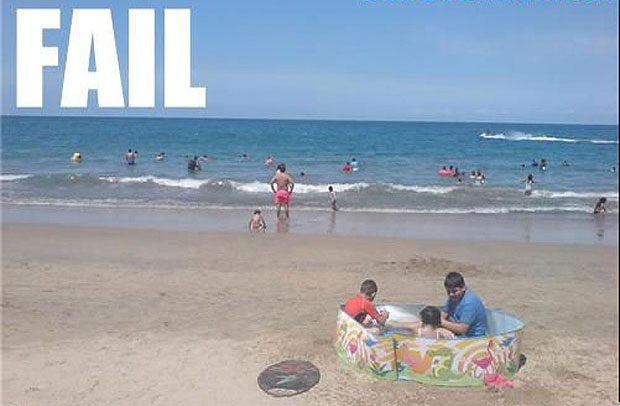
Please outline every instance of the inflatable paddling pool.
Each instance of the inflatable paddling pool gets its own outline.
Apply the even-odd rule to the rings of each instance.
[[[344,312],[342,305],[339,310],[335,345],[338,356],[345,363],[360,371],[385,380],[394,380],[415,381],[428,384],[447,386],[482,386],[486,375],[511,379],[519,369],[521,338],[525,323],[514,316],[504,312],[487,309],[487,337],[466,337],[447,340],[412,336],[404,331],[387,331],[380,335],[374,334]],[[415,321],[419,312],[426,305],[412,304],[385,304],[377,306],[378,310],[387,310],[390,314],[390,320],[399,321]]]

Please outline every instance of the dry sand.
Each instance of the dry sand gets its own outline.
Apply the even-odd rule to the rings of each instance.
[[[259,235],[148,231],[3,224],[2,274],[2,405],[329,405],[373,404],[380,405],[542,405],[613,405],[618,399],[618,247],[364,238],[310,235]],[[442,283],[446,271],[459,270],[489,308],[500,308],[520,316],[527,324],[522,349],[529,361],[516,377],[515,388],[496,394],[481,388],[438,388],[410,382],[382,382],[357,373],[338,362],[333,346],[337,305],[356,292],[362,280],[371,276],[380,286],[377,300],[442,304],[445,298]],[[321,369],[321,382],[308,392],[286,400],[269,397],[257,387],[256,376],[266,365],[289,358],[309,359]]]

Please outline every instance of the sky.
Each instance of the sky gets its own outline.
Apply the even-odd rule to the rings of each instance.
[[[126,2],[111,0],[67,1],[2,0],[2,115],[84,115],[366,120],[510,122],[618,124],[618,1],[579,1],[443,0],[433,1],[379,0],[373,1],[209,0]],[[60,109],[60,100],[72,10],[76,8],[111,8],[122,80],[127,100],[127,10],[132,7],[148,7],[156,9],[156,108],[99,109],[96,94],[91,90],[87,109]],[[40,109],[16,109],[15,70],[15,8],[60,8],[61,29],[45,31],[44,45],[59,47],[59,67],[44,67],[44,106]],[[163,9],[168,8],[191,8],[192,85],[207,87],[207,109],[163,109]]]

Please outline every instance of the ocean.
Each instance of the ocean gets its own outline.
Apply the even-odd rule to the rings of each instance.
[[[263,165],[266,156],[272,155],[277,163],[285,163],[296,184],[292,199],[293,211],[330,211],[326,188],[332,184],[336,192],[340,210],[346,212],[465,214],[552,213],[589,213],[600,196],[608,199],[607,207],[618,212],[618,174],[613,172],[618,160],[618,125],[398,122],[228,119],[49,117],[24,117],[2,116],[2,166],[1,170],[2,204],[71,207],[209,209],[237,209],[272,208],[272,199],[268,183],[276,168]],[[449,164],[467,174],[460,179],[439,177],[437,171]],[[200,172],[187,173],[188,156],[207,156]],[[139,152],[136,166],[127,166],[121,156],[130,148]],[[530,173],[535,178],[532,196],[524,196],[524,180]],[[353,158],[357,159],[359,171],[343,173],[340,167]],[[486,183],[475,182],[468,176],[472,170],[484,172]],[[531,163],[542,159],[548,161],[545,172]],[[83,157],[82,163],[72,163],[70,157],[78,151]],[[163,151],[167,158],[157,162],[155,155]]]

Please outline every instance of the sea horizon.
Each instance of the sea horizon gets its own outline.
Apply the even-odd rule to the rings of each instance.
[[[153,119],[166,120],[170,119],[201,120],[245,120],[268,121],[314,121],[337,122],[369,122],[402,123],[457,124],[504,124],[527,125],[555,125],[578,126],[603,126],[618,127],[619,123],[556,122],[552,121],[517,121],[460,120],[415,119],[413,119],[351,118],[318,118],[310,117],[306,118],[302,117],[251,117],[237,116],[231,117],[217,116],[209,117],[211,116],[173,115],[169,116],[165,115],[150,115],[162,113],[157,111],[157,113],[139,114],[132,115],[122,114],[118,115],[96,114],[90,115],[86,114],[82,115],[56,115],[47,113],[37,114],[1,114],[0,118],[38,117],[41,118],[73,118],[77,119],[84,118],[136,119]]]

